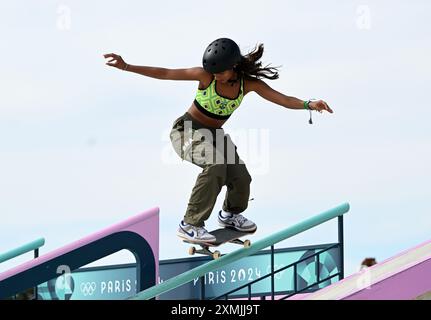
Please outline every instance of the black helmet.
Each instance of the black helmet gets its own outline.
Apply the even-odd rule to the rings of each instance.
[[[233,66],[241,61],[241,54],[240,50],[238,46],[233,40],[226,38],[219,38],[211,43],[206,49],[203,56],[203,68],[208,72],[213,73],[218,73],[233,68]]]

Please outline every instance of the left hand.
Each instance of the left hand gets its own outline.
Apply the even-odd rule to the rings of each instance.
[[[330,113],[333,113],[333,111],[328,105],[325,101],[321,100],[315,100],[317,101],[312,101],[309,103],[309,107],[311,110],[315,110],[321,113],[325,110]]]

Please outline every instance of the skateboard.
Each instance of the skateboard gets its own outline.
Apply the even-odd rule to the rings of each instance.
[[[200,249],[193,246],[189,248],[189,254],[192,255],[197,254],[195,253],[211,256],[215,259],[218,259],[221,255],[220,251],[211,251],[209,247],[217,247],[223,244],[228,243],[232,243],[241,245],[245,247],[245,248],[250,247],[251,243],[249,239],[243,240],[238,239],[240,238],[255,233],[256,229],[252,232],[246,232],[240,231],[230,228],[221,228],[208,232],[216,237],[216,242],[196,242],[188,240],[183,239],[183,242],[191,244],[200,246]]]

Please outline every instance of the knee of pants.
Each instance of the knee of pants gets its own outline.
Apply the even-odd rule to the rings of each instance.
[[[248,187],[251,183],[252,182],[252,178],[248,172],[245,172],[245,173],[241,175],[234,178],[233,178],[232,182],[235,186],[240,188],[244,187]]]
[[[213,176],[214,176],[226,178],[227,168],[226,164],[222,164],[224,163],[220,164],[212,164],[205,166],[204,171],[208,172],[206,173]]]
[[[204,172],[209,176],[212,177],[219,179],[224,185],[226,181],[227,171],[227,165],[225,164],[212,164],[206,166],[203,171]]]

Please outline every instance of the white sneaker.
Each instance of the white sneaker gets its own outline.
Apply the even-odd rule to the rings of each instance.
[[[218,215],[218,221],[220,226],[233,228],[239,231],[250,232],[254,232],[257,228],[256,224],[250,220],[249,220],[242,215],[240,214],[233,214],[227,213],[221,210],[220,211]]]
[[[179,228],[177,232],[177,236],[186,240],[194,242],[201,242],[203,243],[214,242],[216,241],[216,237],[208,232],[204,227],[197,227],[190,224],[186,223],[182,220],[179,225]]]

